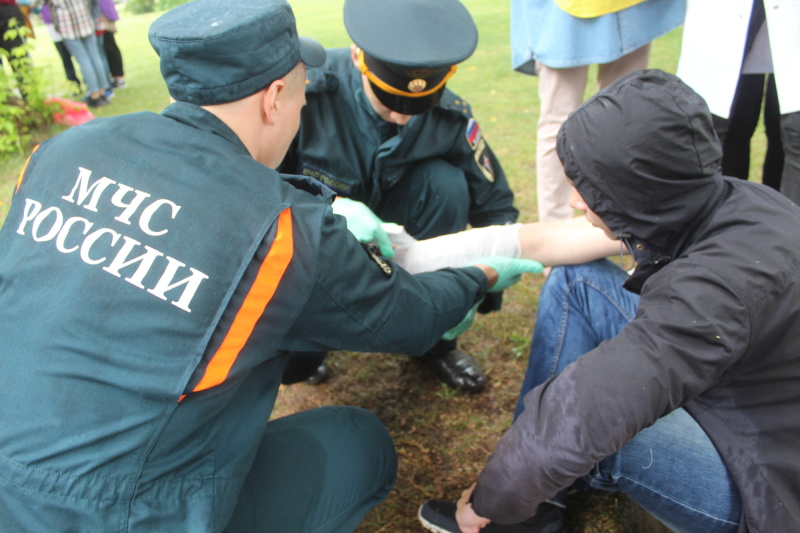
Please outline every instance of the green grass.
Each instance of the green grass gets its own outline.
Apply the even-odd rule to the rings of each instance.
[[[357,405],[377,412],[393,436],[401,460],[397,486],[386,502],[371,512],[359,530],[363,533],[420,531],[415,516],[418,505],[427,498],[457,498],[461,490],[471,484],[502,433],[510,423],[526,359],[541,278],[528,277],[506,293],[503,312],[477,317],[475,326],[461,338],[461,347],[479,359],[490,379],[488,389],[478,395],[466,395],[443,389],[426,368],[413,359],[385,354],[352,354],[338,351],[329,358],[334,375],[329,383],[316,387],[299,385],[283,388],[276,411],[277,416],[320,405],[341,404]],[[537,78],[511,71],[508,0],[465,0],[479,26],[480,38],[477,52],[461,66],[449,86],[469,101],[483,131],[502,162],[515,193],[523,221],[536,221],[534,146],[536,120],[538,116]],[[123,54],[129,89],[117,91],[112,105],[93,111],[99,117],[138,111],[158,112],[168,104],[168,93],[159,73],[158,60],[147,39],[147,28],[158,14],[130,15],[123,12],[116,37]],[[570,501],[569,525],[572,532],[659,531],[626,499],[604,493],[592,493]],[[342,0],[293,0],[300,33],[316,38],[327,47],[349,46],[350,42],[342,24]],[[38,27],[34,61],[44,69],[50,93],[58,95],[66,91],[60,60],[43,27]],[[655,41],[649,65],[675,72],[680,48],[679,29]],[[0,222],[5,217],[16,179],[27,155],[23,154],[0,160]],[[754,141],[752,176],[761,176],[757,168],[764,151],[763,127]],[[593,83],[588,84],[587,95],[596,89]]]

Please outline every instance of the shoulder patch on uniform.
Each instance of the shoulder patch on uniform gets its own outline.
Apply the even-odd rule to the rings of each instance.
[[[477,143],[474,153],[474,159],[477,166],[488,181],[493,183],[495,180],[494,171],[491,159],[489,155],[486,143],[484,139],[480,138]]]
[[[467,124],[465,132],[466,139],[471,148],[475,150],[478,144],[481,139],[481,134],[478,122],[474,118],[470,118]]]
[[[389,277],[392,275],[393,271],[391,264],[383,260],[378,254],[379,250],[377,246],[373,244],[369,244],[361,243],[361,245],[366,252],[372,261],[376,263],[381,269],[385,276]]]

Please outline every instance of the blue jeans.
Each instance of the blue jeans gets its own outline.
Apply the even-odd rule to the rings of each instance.
[[[98,53],[102,61],[104,69],[104,79],[109,81],[111,76],[108,59],[106,55],[104,44],[105,40],[105,33],[96,36],[96,38],[98,49]],[[108,83],[110,84],[110,80]]]
[[[79,65],[85,82],[90,92],[93,93],[106,89],[109,85],[109,81],[105,74],[105,67],[99,51],[96,38],[94,34],[80,39],[64,39],[64,43],[71,55],[75,58]]]
[[[674,531],[703,533],[736,532],[741,512],[741,500],[738,490],[714,446],[704,431],[684,409],[677,409],[640,432],[617,452],[597,464],[591,473],[582,479],[583,486],[624,493]],[[524,409],[522,399],[527,392],[563,370],[571,363],[606,339],[612,339],[635,316],[639,298],[621,287],[627,275],[611,261],[601,260],[583,265],[554,268],[548,278],[540,296],[529,361],[515,417]]]

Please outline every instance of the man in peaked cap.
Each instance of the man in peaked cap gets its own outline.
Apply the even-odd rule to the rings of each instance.
[[[396,455],[388,433],[373,413],[349,407],[324,407],[268,422],[289,351],[341,349],[422,354],[484,297],[488,287],[503,289],[531,263],[488,258],[479,266],[413,275],[376,259],[347,230],[345,220],[330,211],[331,193],[314,180],[274,172],[297,132],[304,95],[305,67],[322,65],[326,54],[320,44],[297,36],[293,12],[283,0],[195,0],[164,14],[150,26],[149,40],[161,59],[161,71],[173,101],[161,114],[141,113],[95,120],[44,142],[28,159],[0,237],[0,406],[0,531],[273,531],[352,531],[368,511],[385,497],[396,478]]]
[[[446,83],[477,46],[477,29],[468,10],[457,0],[345,0],[343,21],[354,44],[348,49],[329,50],[325,67],[310,70],[300,132],[281,168],[286,171],[312,177],[332,188],[342,199],[335,201],[333,210],[347,217],[349,227],[361,241],[376,241],[383,255],[392,257],[392,248],[379,222],[399,223],[415,238],[424,239],[462,231],[469,225],[476,227],[513,223],[519,215],[503,171],[466,102],[446,88]],[[487,379],[476,360],[457,348],[457,338],[442,340],[422,358],[448,386],[471,392],[481,390]],[[319,380],[327,374],[323,352],[296,354],[287,370],[286,384],[305,379]],[[500,293],[484,300],[479,310],[483,312],[500,309]]]
[[[630,276],[609,260],[552,269],[540,296],[529,362],[514,423],[502,437],[473,487],[464,492],[458,504],[432,501],[420,507],[420,520],[437,533],[553,533],[565,531],[560,506],[565,490],[578,487],[622,491],[675,532],[687,533],[800,532],[800,351],[800,208],[781,194],[764,185],[723,176],[720,167],[722,152],[707,104],[678,77],[655,69],[630,73],[596,95],[571,114],[558,133],[557,151],[573,187],[571,206],[584,212],[588,221],[628,247],[637,265]]]

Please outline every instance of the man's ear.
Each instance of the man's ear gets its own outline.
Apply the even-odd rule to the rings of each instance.
[[[286,83],[282,78],[271,83],[269,87],[262,91],[261,106],[262,120],[269,124],[273,124],[276,122],[279,109],[282,103],[282,99],[286,90]]]
[[[360,49],[354,44],[351,44],[350,49],[351,55],[351,59],[354,65],[358,70],[359,67],[359,62],[358,58],[360,53]]]

